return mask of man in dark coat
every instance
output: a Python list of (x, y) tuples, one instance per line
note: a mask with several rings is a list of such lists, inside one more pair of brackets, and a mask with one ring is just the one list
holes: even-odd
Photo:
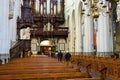
[(63, 55), (61, 51), (59, 53), (58, 51), (57, 58), (58, 56), (58, 61), (62, 62), (62, 59)]
[(68, 66), (70, 61), (71, 55), (67, 50), (67, 53), (65, 55), (65, 59), (67, 63)]

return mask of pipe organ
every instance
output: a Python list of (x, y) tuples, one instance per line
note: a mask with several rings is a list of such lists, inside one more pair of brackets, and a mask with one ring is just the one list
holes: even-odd
[[(17, 27), (18, 31), (18, 36), (20, 36), (20, 29), (30, 27), (32, 29), (33, 29), (32, 31), (31, 29), (31, 36), (37, 35), (38, 36), (42, 37), (44, 36), (51, 35), (51, 34), (56, 36), (59, 37), (61, 36), (66, 38), (68, 34), (67, 35), (67, 30), (65, 31), (59, 32), (58, 29), (59, 31), (59, 27), (57, 26), (64, 24), (65, 19), (64, 18), (64, 0), (23, 0), (23, 4), (21, 8), (22, 15), (21, 17), (23, 18), (19, 19), (18, 17), (18, 29)], [(37, 27), (36, 28), (36, 30), (35, 32), (33, 28), (35, 28), (33, 26)], [(52, 32), (49, 34), (48, 33), (48, 32)], [(61, 28), (60, 29), (61, 31)], [(64, 31), (64, 28), (63, 29)], [(45, 32), (47, 33), (44, 33)]]
[(31, 0), (32, 2), (31, 6), (32, 5), (33, 6), (32, 11), (33, 11), (37, 14), (44, 15), (48, 14), (46, 15), (58, 15), (56, 14), (60, 15), (62, 11), (65, 12), (62, 10), (65, 10), (61, 7), (64, 6), (64, 0)]

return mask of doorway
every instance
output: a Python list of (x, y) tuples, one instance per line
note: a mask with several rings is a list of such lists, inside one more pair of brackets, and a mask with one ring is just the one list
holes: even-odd
[(54, 42), (47, 40), (45, 40), (41, 42), (40, 45), (40, 49), (42, 54), (49, 55), (49, 53), (51, 53), (55, 52), (55, 46)]

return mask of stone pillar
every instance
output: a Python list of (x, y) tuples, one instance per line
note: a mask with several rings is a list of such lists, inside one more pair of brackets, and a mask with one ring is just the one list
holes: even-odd
[(74, 49), (75, 45), (74, 47), (75, 41), (74, 42), (75, 36), (75, 28), (74, 30), (75, 26), (75, 20), (74, 22), (75, 18), (74, 20), (75, 16), (74, 18), (74, 12), (73, 12), (70, 18), (70, 20), (69, 25), (70, 23), (69, 32), (69, 38), (70, 36), (69, 41), (70, 41), (69, 48), (70, 52), (74, 52)]
[[(86, 8), (89, 6), (86, 6), (85, 13), (84, 27), (84, 38), (83, 42), (84, 40), (83, 46), (84, 44), (83, 48), (83, 52), (86, 52), (86, 55), (90, 55), (94, 50), (93, 49), (93, 23), (92, 16), (88, 14), (91, 13), (88, 11), (90, 10)], [(89, 54), (89, 52), (90, 52), (90, 53)]]
[[(98, 28), (97, 28), (98, 30), (97, 30), (97, 54), (98, 56), (103, 55), (100, 52), (106, 52), (104, 50), (105, 49), (104, 47), (105, 47), (105, 44), (104, 43), (106, 43), (104, 42), (104, 35), (106, 35), (106, 34), (104, 34), (104, 18), (103, 18), (104, 16), (103, 16), (102, 12), (101, 12), (98, 20)], [(99, 53), (98, 53), (99, 52)]]
[(100, 14), (98, 21), (98, 26), (97, 39), (97, 55), (100, 56), (107, 56), (111, 55), (109, 52), (113, 51), (111, 50), (113, 46), (112, 47), (113, 41), (111, 39), (112, 34), (111, 36), (110, 31), (110, 25), (109, 21), (110, 23), (109, 19), (110, 21), (109, 15), (110, 14), (106, 12), (106, 8), (103, 9), (104, 11), (105, 12), (101, 11)]
[(78, 4), (78, 6), (77, 10), (75, 14), (75, 18), (76, 22), (75, 20), (76, 25), (76, 29), (75, 36), (76, 34), (75, 45), (75, 52), (82, 52), (82, 27), (81, 24), (82, 26), (81, 22), (82, 24), (81, 18), (82, 20), (81, 16), (82, 17), (81, 13), (82, 9), (81, 11), (81, 5), (83, 4)]
[(21, 1), (19, 0), (15, 0), (14, 5), (13, 19), (10, 20), (10, 25), (11, 29), (10, 27), (11, 33), (11, 41), (14, 42), (16, 41), (17, 37), (17, 32), (16, 34), (17, 30), (17, 18), (18, 16), (21, 17)]
[[(0, 3), (2, 7), (0, 14), (0, 19), (1, 17), (0, 23), (1, 21), (0, 26), (0, 54), (9, 54), (10, 44), (10, 33), (9, 20), (8, 21), (9, 16), (8, 18), (9, 12), (9, 1), (8, 0), (4, 0)], [(4, 59), (7, 59), (7, 55), (6, 57), (2, 57), (1, 55), (2, 62), (3, 60), (2, 64), (6, 63), (4, 61)]]
[(71, 20), (69, 20), (69, 26), (70, 24), (69, 28), (69, 32), (68, 30), (69, 34), (68, 36), (69, 40), (68, 38), (69, 47), (69, 51), (72, 52), (72, 45), (71, 47), (72, 43), (72, 39), (71, 41), (72, 36), (71, 29), (72, 31), (71, 27), (72, 28), (71, 24)]

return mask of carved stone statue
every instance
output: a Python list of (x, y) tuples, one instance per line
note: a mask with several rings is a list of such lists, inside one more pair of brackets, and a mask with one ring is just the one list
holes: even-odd
[(28, 26), (25, 30), (26, 39), (30, 39), (30, 28)]
[(117, 15), (117, 21), (120, 22), (120, 0), (117, 4), (117, 9), (116, 7)]
[(20, 39), (30, 39), (30, 28), (28, 27), (24, 29), (21, 29), (20, 32)]
[(24, 29), (21, 29), (20, 32), (20, 39), (25, 39), (25, 35), (24, 37), (25, 33)]

